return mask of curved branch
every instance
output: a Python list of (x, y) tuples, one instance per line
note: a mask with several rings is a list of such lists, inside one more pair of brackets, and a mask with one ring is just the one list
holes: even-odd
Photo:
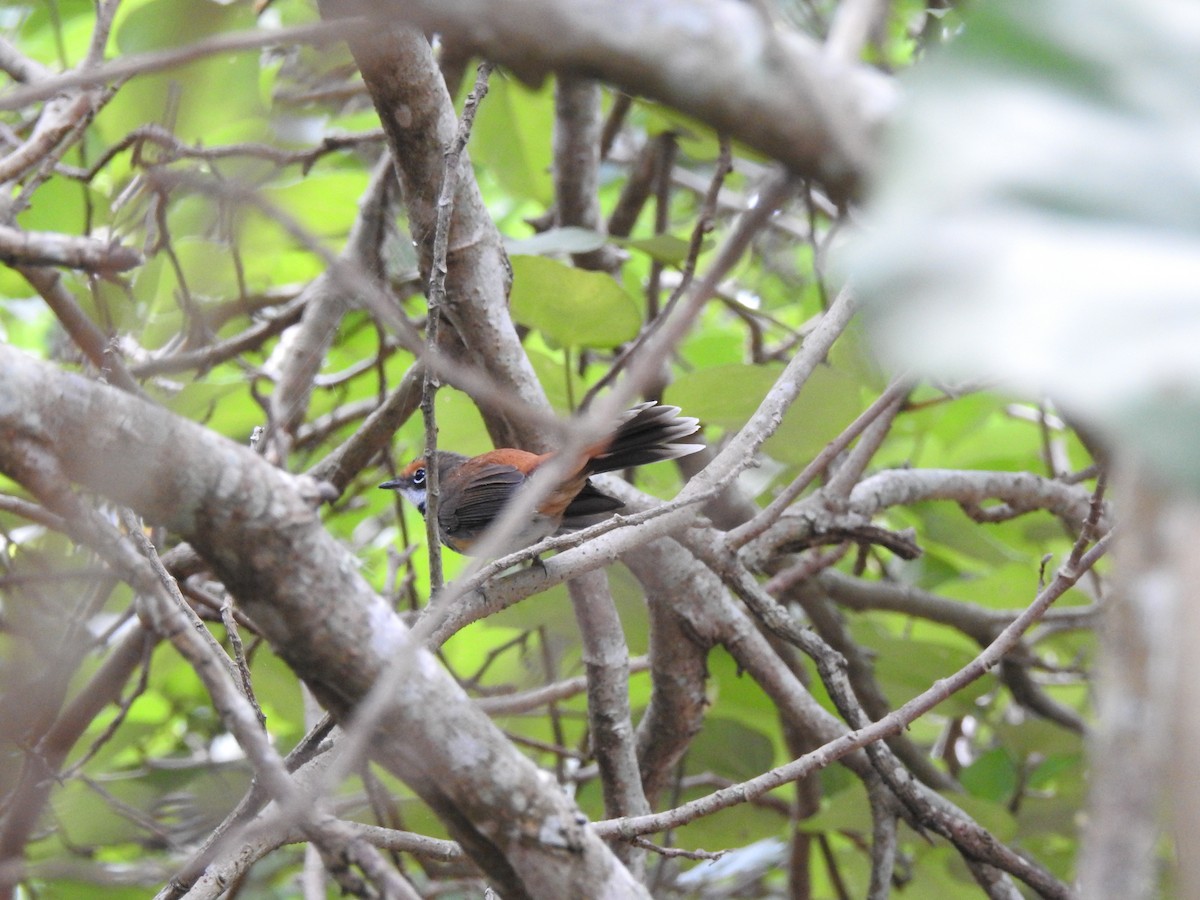
[[(1001, 500), (1006, 518), (1038, 510), (1048, 511), (1079, 528), (1088, 520), (1091, 508), (1091, 491), (1084, 485), (1073, 485), (1027, 473), (938, 469), (896, 469), (878, 473), (859, 482), (850, 493), (848, 502), (832, 509), (823, 492), (818, 492), (797, 504), (762, 536), (747, 544), (742, 554), (744, 561), (753, 569), (761, 568), (783, 548), (804, 545), (840, 529), (867, 527), (871, 517), (893, 506), (903, 506), (930, 500), (946, 500), (977, 509), (987, 500)], [(1102, 533), (1112, 526), (1106, 507), (1097, 525)]]
[(275, 469), (249, 450), (132, 396), (63, 372), (0, 346), (0, 470), (10, 471), (30, 444), (55, 457), (68, 477), (183, 535), (202, 554), (277, 651), (339, 721), (348, 718), (393, 658), (405, 665), (405, 676), (389, 699), (375, 751), (380, 761), (417, 790), (507, 897), (556, 896), (608, 889), (612, 896), (644, 897), (644, 892), (591, 831), (582, 827), (577, 808), (558, 790), (545, 784), (536, 766), (514, 748), (427, 651), (417, 646), (384, 600), (364, 580), (353, 557), (327, 533), (301, 491), (307, 483)]
[(753, 5), (726, 0), (629, 0), (623, 3), (563, 3), (552, 0), (376, 0), (368, 8), (390, 23), (401, 17), (422, 28), (443, 34), (534, 82), (552, 71), (597, 78), (630, 93), (659, 100), (695, 117), (825, 185), (836, 198), (854, 197), (876, 162), (879, 132), (899, 98), (892, 81), (867, 67), (842, 63), (804, 35), (774, 27)]

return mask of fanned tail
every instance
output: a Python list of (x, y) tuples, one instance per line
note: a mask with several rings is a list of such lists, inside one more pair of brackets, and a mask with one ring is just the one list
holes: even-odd
[(609, 442), (606, 449), (592, 458), (587, 468), (588, 474), (597, 474), (685, 456), (703, 449), (704, 444), (683, 441), (700, 430), (698, 418), (679, 415), (680, 408), (647, 401), (631, 408)]

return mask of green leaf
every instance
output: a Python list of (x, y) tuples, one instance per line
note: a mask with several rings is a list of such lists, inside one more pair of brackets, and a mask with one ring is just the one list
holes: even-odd
[[(689, 241), (680, 237), (669, 234), (661, 234), (646, 238), (615, 240), (618, 245), (645, 253), (653, 259), (663, 264), (681, 266), (687, 258), (690, 245)], [(706, 249), (711, 245), (711, 241), (705, 240), (702, 244), (702, 249)]]
[(1080, 736), (1044, 719), (1030, 718), (1018, 723), (1000, 723), (996, 729), (997, 735), (1012, 752), (1022, 757), (1036, 754), (1040, 756), (1053, 755), (1076, 755), (1082, 752), (1082, 740)]
[(544, 207), (553, 201), (553, 186), (550, 171), (552, 159), (550, 143), (546, 138), (553, 130), (554, 110), (553, 95), (549, 85), (538, 91), (533, 91), (499, 74), (491, 79), (488, 95), (480, 105), (473, 129), (470, 150), (473, 160), (485, 166), (502, 186), (516, 196), (535, 201)]
[[(87, 52), (94, 27), (95, 5), (89, 0), (57, 0), (53, 3), (34, 2), (26, 4), (29, 8), (20, 28), (20, 51), (57, 71), (60, 67), (69, 68), (81, 62)], [(66, 52), (64, 60), (59, 53), (60, 46), (57, 32), (61, 26), (61, 49)], [(5, 20), (5, 29), (11, 28), (12, 20)]]
[(307, 229), (320, 236), (337, 237), (347, 234), (357, 214), (356, 205), (352, 202), (346, 202), (346, 198), (356, 198), (362, 195), (368, 183), (368, 173), (364, 170), (312, 171), (287, 185), (276, 185), (263, 193), (300, 220)]
[(1027, 394), (1049, 394), (1118, 443), (1134, 448), (1160, 480), (1200, 492), (1200, 288), (1200, 185), (1195, 124), (1200, 118), (1200, 60), (1193, 35), (1200, 33), (1200, 5), (1169, 0), (1109, 0), (1100, 16), (1088, 0), (1015, 0), (972, 6), (962, 36), (909, 80), (907, 112), (896, 126), (889, 158), (863, 234), (847, 260), (880, 343), (897, 364), (947, 379), (997, 378)]
[(944, 586), (940, 592), (949, 598), (960, 599), (990, 609), (1025, 609), (1038, 592), (1038, 563), (1035, 559), (1022, 562), (1001, 564), (979, 576), (963, 578)]
[(850, 783), (845, 789), (828, 795), (822, 798), (820, 811), (814, 815), (800, 821), (798, 825), (803, 831), (811, 833), (840, 831), (857, 832), (870, 832), (872, 825), (870, 808), (865, 790), (860, 782), (855, 781)]
[(973, 795), (993, 802), (1000, 803), (1007, 801), (1017, 789), (1018, 781), (1018, 774), (1012, 758), (1008, 752), (1000, 747), (984, 752), (960, 773), (960, 783)]
[(536, 329), (561, 345), (601, 348), (614, 347), (636, 336), (641, 320), (638, 304), (615, 280), (605, 274), (578, 269), (548, 258), (532, 256), (512, 257), (514, 281), (510, 300), (513, 318), (522, 324)]
[(716, 136), (711, 128), (698, 120), (667, 106), (643, 100), (637, 104), (650, 134), (656, 135), (668, 132), (674, 134), (681, 150), (690, 158), (696, 160), (715, 160), (719, 154), (720, 146)]
[(945, 798), (965, 812), (981, 825), (1002, 841), (1010, 841), (1016, 833), (1016, 821), (1005, 805), (968, 794), (954, 793), (946, 793)]
[(187, 238), (175, 241), (174, 245), (179, 263), (185, 274), (189, 291), (197, 299), (221, 299), (237, 295), (236, 273), (231, 249), (227, 244), (198, 238)]
[[(959, 647), (930, 640), (916, 640), (880, 635), (870, 641), (877, 654), (874, 671), (892, 706), (897, 707), (923, 692), (938, 680), (949, 676), (974, 659), (974, 654)], [(987, 676), (976, 680), (934, 708), (944, 713), (969, 714), (977, 712), (973, 702), (993, 687), (993, 677)]]
[[(970, 566), (972, 560), (991, 566), (1003, 566), (1014, 562), (1019, 563), (1024, 560), (1012, 548), (995, 539), (990, 531), (977, 527), (957, 505), (945, 502), (924, 502), (911, 505), (904, 511), (919, 521), (918, 529), (926, 542), (939, 544), (943, 547), (963, 556), (964, 568)], [(1036, 568), (1030, 574), (1036, 580)]]
[(783, 369), (778, 363), (759, 366), (732, 364), (697, 370), (681, 377), (666, 389), (664, 397), (666, 402), (679, 406), (689, 414), (697, 416), (706, 424), (730, 429), (739, 428), (750, 418)]
[(83, 200), (87, 193), (86, 188), (67, 179), (49, 179), (32, 194), (30, 206), (18, 215), (17, 220), (21, 227), (32, 230), (57, 231), (72, 235), (81, 235), (84, 229)]
[[(108, 140), (117, 141), (134, 128), (152, 121), (164, 124), (182, 142), (209, 141), (213, 132), (239, 119), (261, 113), (258, 92), (258, 56), (252, 51), (211, 56), (159, 73), (144, 75), (129, 81), (97, 117), (97, 126)], [(151, 0), (120, 18), (115, 27), (115, 44), (123, 54), (147, 52), (183, 46), (224, 31), (253, 28), (254, 22), (250, 7), (242, 4), (196, 3), (191, 0)]]
[(171, 704), (161, 695), (154, 691), (147, 691), (135, 699), (128, 712), (128, 721), (132, 723), (147, 724), (161, 724), (167, 721), (172, 711)]
[(748, 779), (772, 767), (774, 760), (773, 743), (764, 733), (736, 720), (711, 716), (705, 721), (704, 728), (691, 744), (687, 759), (688, 769), (694, 773), (717, 772), (738, 780)]
[[(794, 465), (804, 465), (818, 453), (853, 421), (861, 410), (861, 388), (859, 380), (832, 366), (821, 366), (814, 371), (793, 404), (789, 407), (779, 428), (765, 444), (764, 449), (775, 458)], [(764, 391), (755, 396), (760, 403)]]
[(554, 228), (527, 238), (505, 240), (505, 249), (511, 256), (522, 255), (548, 255), (568, 253), (584, 253), (598, 249), (606, 244), (606, 238), (603, 234), (587, 228), (570, 226), (559, 228)]

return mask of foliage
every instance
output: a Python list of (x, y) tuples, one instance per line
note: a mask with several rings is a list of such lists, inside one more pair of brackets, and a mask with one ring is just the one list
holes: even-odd
[[(352, 258), (385, 285), (391, 311), (416, 330), (426, 325), (421, 252), (399, 192), (372, 175), (389, 145), (344, 44), (300, 44), (215, 54), (115, 82), (73, 140), (11, 182), (11, 225), (138, 251), (137, 266), (60, 268), (61, 285), (150, 401), (302, 474), (330, 459), (413, 371), (418, 354), (364, 294), (351, 296), (319, 358), (297, 360), (297, 322), (318, 278), (373, 227), (370, 252)], [(1098, 470), (1087, 448), (1054, 407), (979, 389), (920, 382), (880, 409), (855, 444), (825, 462), (789, 517), (802, 538), (759, 546), (753, 579), (796, 622), (848, 658), (851, 682), (870, 719), (880, 719), (971, 663), (1055, 576), (1056, 567), (1110, 521), (1106, 507), (1089, 504)], [(725, 177), (721, 142), (701, 123), (605, 88), (602, 114), (620, 128), (596, 174), (599, 220), (555, 220), (555, 82), (532, 87), (496, 70), (467, 147), (487, 211), (512, 253), (511, 314), (528, 360), (553, 408), (569, 415), (624, 362), (621, 353), (689, 298), (778, 177), (773, 165), (740, 146)], [(763, 431), (755, 461), (705, 513), (727, 530), (775, 498), (890, 385), (853, 323), (800, 387), (788, 369), (840, 295), (826, 277), (828, 250), (848, 217), (817, 183), (806, 180), (752, 235), (747, 252), (717, 281), (687, 335), (661, 358), (648, 392), (700, 419), (711, 448)], [(251, 770), (200, 676), (166, 641), (155, 641), (72, 741), (36, 826), (15, 850), (23, 896), (135, 897), (165, 885), (243, 796)], [(1093, 571), (1067, 592), (997, 668), (943, 698), (892, 741), (899, 758), (990, 833), (1068, 884), (1075, 874), (1097, 606), (1105, 579)], [(29, 484), (2, 479), (3, 613), (0, 647), (0, 833), (12, 827), (17, 792), (81, 697), (100, 696), (103, 678), (139, 610), (134, 595), (92, 548), (68, 538)], [(873, 872), (873, 811), (863, 771), (835, 766), (650, 839), (686, 850), (729, 851), (718, 861), (650, 855), (646, 877), (654, 896), (866, 896)], [(439, 651), (443, 666), (485, 703), (562, 682), (559, 699), (495, 717), (507, 737), (561, 783), (592, 821), (616, 817), (595, 764), (595, 725), (582, 684), (565, 683), (591, 670), (566, 588), (558, 586), (462, 627)], [(773, 632), (761, 670), (748, 665), (731, 636), (680, 618), (676, 640), (703, 648), (702, 715), (655, 808), (668, 809), (781, 766), (827, 741), (763, 673), (806, 687), (831, 716), (844, 717), (824, 670)], [(353, 553), (370, 584), (408, 618), (427, 605), (431, 587), (421, 516), (377, 485), (425, 446), (423, 421), (413, 414), (320, 512), (326, 529)], [(91, 379), (119, 381), (92, 358), (32, 264), (0, 269), (0, 326), (6, 343)], [(190, 0), (123, 0), (116, 8), (106, 55), (117, 60), (255, 27), (250, 6)], [(81, 0), (11, 5), (0, 13), (14, 50), (55, 72), (87, 60), (98, 8)], [(639, 657), (627, 689), (636, 725), (659, 685), (657, 619), (685, 598), (650, 596), (644, 573), (613, 565), (606, 573), (628, 654)], [(296, 675), (250, 621), (238, 622), (253, 691), (276, 749), (292, 751), (315, 720)], [(965, 854), (902, 813), (891, 884), (912, 897), (981, 896)], [(329, 805), (338, 817), (441, 838), (453, 835), (410, 786), (380, 767), (346, 778)], [(959, 27), (958, 14), (898, 2), (865, 55), (884, 69), (908, 66)], [(446, 385), (436, 395), (439, 446), (471, 454), (489, 450), (489, 400)], [(188, 601), (232, 658), (240, 654), (224, 587), (200, 566), (178, 576)], [(293, 843), (265, 855), (234, 888), (246, 896), (298, 896), (304, 849)], [(477, 870), (397, 851), (397, 866), (423, 893), (479, 897)], [(685, 485), (684, 466), (661, 462), (637, 471), (634, 484), (649, 497), (674, 498)], [(302, 0), (277, 0), (258, 16), (258, 27), (297, 26), (318, 20)], [(6, 153), (29, 136), (41, 99), (5, 112)], [(765, 397), (791, 378), (798, 393), (771, 431), (755, 416)], [(699, 601), (725, 604), (766, 632), (718, 580)], [(311, 362), (309, 387), (280, 408), (281, 385)], [(638, 213), (626, 233), (610, 234), (609, 217), (632, 201)], [(165, 557), (180, 537), (152, 527), (148, 534)], [(447, 553), (447, 579), (464, 572), (467, 560)], [(637, 183), (646, 159), (668, 175)], [(448, 41), (443, 58), (452, 84), (459, 78)]]
[[(881, 336), (892, 356), (939, 377), (995, 377), (1028, 392), (1049, 392), (1070, 411), (1137, 452), (1164, 481), (1194, 490), (1200, 476), (1194, 438), (1197, 320), (1198, 237), (1194, 213), (1200, 182), (1193, 152), (1197, 66), (1189, 35), (1200, 23), (1195, 5), (1166, 0), (1149, 5), (1115, 0), (1098, 13), (1088, 3), (1016, 3), (980, 9), (969, 32), (937, 59), (913, 72), (914, 105), (896, 132), (884, 188), (873, 204), (871, 236), (863, 241), (855, 268), (865, 296), (877, 301)], [(933, 144), (957, 163), (947, 166), (925, 152)]]

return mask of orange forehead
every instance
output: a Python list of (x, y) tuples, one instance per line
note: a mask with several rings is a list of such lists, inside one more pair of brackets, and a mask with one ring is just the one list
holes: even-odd
[(399, 473), (399, 477), (410, 477), (418, 471), (424, 470), (426, 467), (426, 463), (424, 459), (416, 459), (411, 462)]

